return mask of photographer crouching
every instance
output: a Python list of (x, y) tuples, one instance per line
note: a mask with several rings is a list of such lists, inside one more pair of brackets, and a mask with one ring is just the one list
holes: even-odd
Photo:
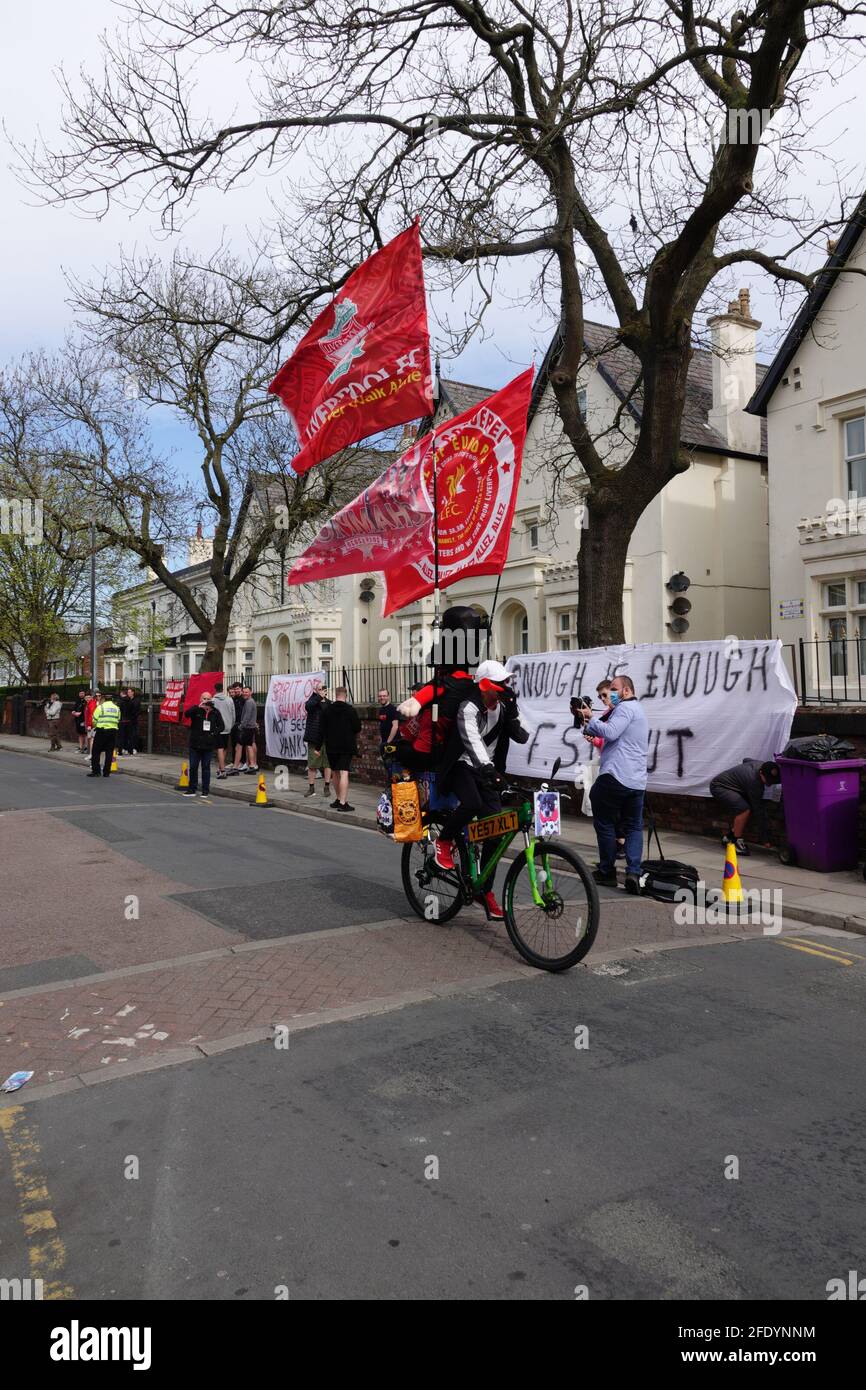
[(601, 770), (590, 792), (590, 798), (599, 851), (599, 865), (593, 876), (600, 886), (615, 887), (619, 884), (615, 867), (618, 828), (625, 837), (626, 868), (625, 891), (634, 894), (639, 893), (643, 826), (643, 805), (647, 779), (648, 723), (630, 677), (622, 675), (612, 678), (610, 690), (611, 713), (597, 719), (585, 708), (578, 713), (584, 724), (584, 734), (601, 740)]

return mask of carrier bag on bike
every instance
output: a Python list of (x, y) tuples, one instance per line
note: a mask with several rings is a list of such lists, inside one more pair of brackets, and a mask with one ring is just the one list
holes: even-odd
[(418, 782), (410, 780), (393, 781), (391, 788), (391, 797), (393, 809), (393, 834), (396, 841), (401, 842), (421, 840), (423, 833), (423, 825), (421, 809), (421, 796)]
[[(679, 892), (684, 891), (696, 901), (699, 874), (696, 868), (683, 862), (665, 858), (654, 819), (649, 816), (647, 828), (647, 856), (641, 863), (639, 881), (642, 894), (663, 902), (674, 902)], [(649, 857), (653, 834), (656, 841), (660, 858), (654, 860)]]

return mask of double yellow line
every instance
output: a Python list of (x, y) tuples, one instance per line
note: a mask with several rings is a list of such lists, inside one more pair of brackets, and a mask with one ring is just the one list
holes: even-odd
[(25, 1109), (20, 1105), (0, 1107), (0, 1133), (10, 1157), (12, 1178), (18, 1198), (20, 1217), (27, 1240), (31, 1279), (42, 1281), (42, 1298), (55, 1300), (73, 1298), (73, 1290), (64, 1280), (66, 1253), (51, 1206), (51, 1199), (42, 1171), (41, 1149), (32, 1125), (24, 1121)]
[(829, 960), (845, 966), (852, 966), (856, 960), (864, 958), (856, 955), (852, 957), (845, 955), (840, 951), (809, 938), (776, 938), (776, 944)]

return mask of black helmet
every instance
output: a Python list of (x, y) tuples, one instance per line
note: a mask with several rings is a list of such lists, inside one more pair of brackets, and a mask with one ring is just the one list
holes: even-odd
[(430, 664), (445, 671), (476, 666), (481, 658), (482, 633), (487, 631), (486, 623), (473, 608), (463, 605), (454, 605), (445, 610), (441, 620), (441, 631), (435, 640), (430, 656)]

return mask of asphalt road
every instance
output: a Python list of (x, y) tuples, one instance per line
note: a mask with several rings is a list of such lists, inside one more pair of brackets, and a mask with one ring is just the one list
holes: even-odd
[[(70, 1294), (89, 1299), (272, 1299), (285, 1290), (292, 1299), (571, 1299), (584, 1286), (592, 1299), (825, 1299), (827, 1282), (863, 1265), (864, 1105), (855, 1070), (864, 1046), (864, 940), (845, 939), (851, 965), (767, 938), (666, 951), (631, 961), (508, 983), (292, 1035), (287, 1049), (263, 1043), (23, 1105), (4, 1133), (27, 1157), (29, 1181), (40, 1191), (64, 1248), (63, 1279)], [(222, 888), (228, 903), (262, 883), (306, 878), (308, 896), (347, 864), (359, 882), (394, 882), (394, 847), (361, 830), (289, 817), (256, 814), (238, 805), (191, 806), (138, 782), (95, 783), (39, 760), (0, 755), (0, 837), (9, 807), (40, 809), (114, 839), (111, 847), (202, 892)], [(0, 1127), (0, 1278), (27, 1276), (32, 1229), (19, 1211), (21, 1188)], [(328, 899), (319, 926), (337, 926), (341, 906)]]
[[(286, 1052), (264, 1043), (212, 1060), (101, 1086), (25, 1107), (67, 1253), (65, 1277), (80, 1298), (271, 1299), (283, 1284), (292, 1298), (571, 1299), (580, 1284), (596, 1299), (824, 1299), (827, 1281), (859, 1267), (864, 1243), (864, 1102), (851, 1083), (851, 1064), (864, 1042), (862, 972), (787, 951), (771, 940), (684, 950), (649, 958), (622, 975), (590, 973), (521, 983), (294, 1036)], [(27, 1269), (26, 1237), (15, 1221), (7, 1175), (0, 1178), (3, 1274)], [(576, 1025), (589, 1027), (589, 1047), (574, 1048)], [(739, 1178), (727, 1178), (734, 1157)]]

